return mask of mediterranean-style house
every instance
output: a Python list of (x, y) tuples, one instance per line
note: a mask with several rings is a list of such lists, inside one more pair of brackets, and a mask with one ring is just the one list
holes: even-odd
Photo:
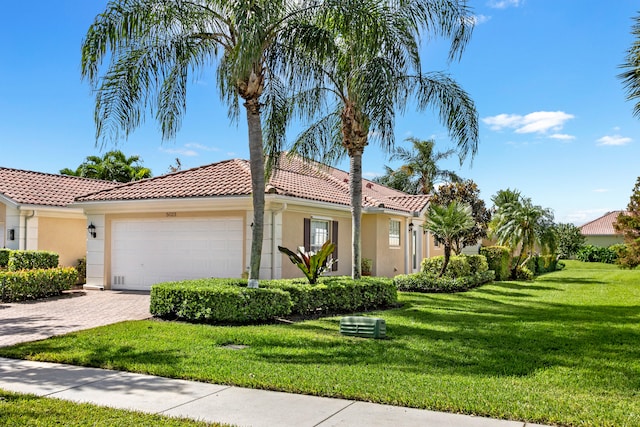
[(616, 221), (619, 214), (625, 212), (620, 210), (610, 212), (579, 227), (581, 233), (585, 238), (585, 243), (596, 246), (604, 247), (608, 247), (615, 244), (620, 244), (624, 243), (624, 239), (623, 235), (616, 232), (613, 225)]
[(69, 206), (77, 196), (97, 191), (115, 187), (117, 183), (0, 167), (0, 248), (31, 250), (44, 250), (58, 253), (60, 257), (59, 261), (62, 266), (75, 266), (78, 259), (85, 256), (87, 239), (86, 218), (81, 208)]
[[(87, 288), (148, 290), (152, 284), (164, 281), (206, 277), (240, 277), (248, 270), (253, 216), (251, 193), (251, 175), (248, 161), (234, 159), (96, 191), (77, 197), (73, 208), (82, 210), (88, 219), (83, 229), (91, 227), (92, 232), (87, 235)], [(296, 158), (284, 157), (266, 185), (264, 222), (265, 228), (260, 277), (266, 279), (300, 277), (301, 273), (277, 247), (316, 249), (329, 239), (335, 243), (337, 263), (329, 274), (351, 275), (351, 221), (348, 173), (334, 168)], [(362, 257), (372, 260), (372, 275), (387, 276), (418, 271), (422, 258), (442, 254), (441, 248), (434, 246), (433, 237), (422, 228), (429, 197), (424, 195), (409, 195), (364, 179), (363, 186)]]

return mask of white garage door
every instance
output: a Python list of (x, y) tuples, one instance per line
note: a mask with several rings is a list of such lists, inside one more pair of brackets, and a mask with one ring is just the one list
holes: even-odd
[(243, 270), (242, 256), (243, 250), (243, 222), (241, 218), (170, 218), (164, 219), (117, 220), (112, 222), (112, 268), (112, 289), (149, 290), (151, 285), (159, 282), (208, 277), (240, 277)]

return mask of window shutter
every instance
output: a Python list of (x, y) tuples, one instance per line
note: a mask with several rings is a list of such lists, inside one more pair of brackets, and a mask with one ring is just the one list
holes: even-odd
[[(338, 221), (333, 221), (332, 224), (332, 242), (335, 246), (334, 250), (332, 254), (333, 259), (336, 260), (338, 259)], [(332, 271), (337, 271), (338, 269), (338, 263), (334, 262), (332, 266)]]
[(305, 251), (310, 251), (311, 226), (311, 219), (309, 218), (304, 218), (303, 238), (304, 246)]

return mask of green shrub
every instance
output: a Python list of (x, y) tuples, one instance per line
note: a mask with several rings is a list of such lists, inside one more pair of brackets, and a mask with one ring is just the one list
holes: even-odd
[(46, 251), (18, 250), (14, 250), (10, 252), (7, 266), (9, 271), (13, 271), (37, 269), (42, 269), (57, 268), (59, 263), (59, 256), (57, 253)]
[(579, 261), (589, 262), (615, 263), (617, 256), (616, 248), (606, 247), (600, 247), (592, 245), (585, 245), (577, 252), (576, 257)]
[(52, 269), (41, 269), (0, 272), (0, 300), (4, 302), (10, 302), (41, 298), (61, 294), (63, 290), (69, 290), (77, 282), (77, 269), (70, 267), (61, 267)]
[[(471, 268), (468, 261), (468, 257), (464, 255), (458, 256), (451, 256), (445, 272), (444, 276), (451, 278), (456, 278), (468, 276), (471, 274)], [(444, 256), (437, 256), (435, 257), (422, 259), (421, 272), (438, 276), (444, 262)]]
[(248, 288), (244, 286), (231, 286), (228, 281), (219, 281), (215, 279), (201, 279), (176, 282), (170, 282), (153, 285), (151, 289), (150, 304), (150, 313), (156, 316), (166, 318), (177, 318), (194, 322), (233, 324), (256, 323), (268, 321), (278, 317), (290, 314), (292, 305), (290, 295), (279, 289), (257, 288)]
[(79, 259), (78, 258), (76, 268), (78, 271), (78, 283), (85, 283), (86, 281), (86, 257), (84, 257)]
[(399, 291), (431, 293), (445, 293), (462, 292), (492, 281), (494, 280), (494, 272), (490, 270), (472, 274), (464, 277), (454, 278), (444, 276), (439, 278), (437, 276), (427, 273), (417, 273), (406, 275), (399, 275), (393, 278), (393, 282)]
[(533, 280), (534, 276), (534, 274), (528, 267), (524, 266), (520, 266), (516, 267), (516, 275), (515, 279), (517, 280), (524, 281), (529, 281)]
[(480, 254), (485, 256), (488, 264), (488, 270), (495, 270), (495, 280), (508, 280), (511, 274), (510, 267), (510, 256), (509, 249), (503, 246), (490, 246), (480, 248)]
[(487, 259), (484, 255), (465, 255), (466, 258), (469, 265), (471, 274), (479, 273), (484, 272), (489, 270)]
[(6, 268), (8, 265), (9, 257), (11, 250), (9, 249), (0, 249), (0, 268)]

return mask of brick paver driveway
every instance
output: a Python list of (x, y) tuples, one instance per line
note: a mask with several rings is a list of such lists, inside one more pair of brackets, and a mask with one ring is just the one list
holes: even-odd
[(16, 303), (0, 303), (0, 347), (18, 343), (42, 339), (71, 332), (95, 327), (127, 320), (137, 320), (151, 317), (149, 310), (149, 293), (113, 291), (71, 291), (59, 297), (35, 301)]

